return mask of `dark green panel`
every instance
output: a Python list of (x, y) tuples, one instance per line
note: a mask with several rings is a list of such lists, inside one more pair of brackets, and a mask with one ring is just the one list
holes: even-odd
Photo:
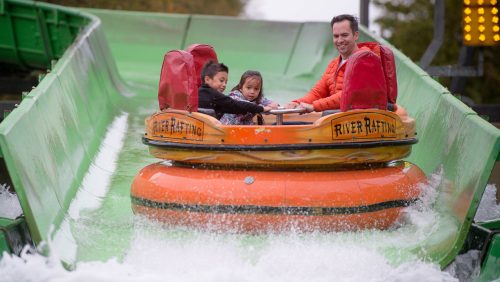
[(486, 256), (482, 266), (480, 275), (477, 281), (486, 282), (493, 281), (497, 281), (500, 277), (500, 234), (497, 233), (492, 239), (485, 255)]
[(81, 28), (89, 22), (87, 18), (79, 16), (76, 11), (60, 7), (55, 9), (56, 6), (29, 1), (20, 1), (13, 0), (9, 1), (4, 1), (4, 13), (0, 14), (0, 52), (0, 62), (18, 65), (27, 68), (49, 68), (51, 60), (56, 59), (61, 57), (67, 47), (73, 42)]

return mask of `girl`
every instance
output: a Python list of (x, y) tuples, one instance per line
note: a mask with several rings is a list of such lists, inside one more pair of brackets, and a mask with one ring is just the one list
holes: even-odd
[[(240, 101), (247, 101), (262, 106), (265, 110), (276, 109), (279, 105), (271, 100), (264, 97), (263, 94), (263, 80), (261, 74), (257, 71), (253, 71), (249, 70), (244, 73), (241, 78), (239, 83), (231, 91), (229, 95), (232, 99)], [(253, 121), (254, 113), (247, 113), (243, 114), (224, 114), (220, 120), (223, 124), (238, 125), (252, 125)]]

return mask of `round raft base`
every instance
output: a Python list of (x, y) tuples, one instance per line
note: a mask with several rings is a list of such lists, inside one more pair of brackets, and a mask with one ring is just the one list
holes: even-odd
[(214, 230), (244, 232), (262, 232), (292, 230), (307, 231), (349, 231), (365, 229), (388, 229), (400, 220), (403, 209), (416, 201), (421, 191), (420, 184), (426, 181), (424, 173), (416, 166), (407, 162), (397, 162), (388, 166), (360, 170), (292, 171), (225, 170), (194, 167), (175, 166), (168, 162), (159, 162), (143, 168), (135, 178), (131, 189), (132, 207), (134, 212), (169, 224)]

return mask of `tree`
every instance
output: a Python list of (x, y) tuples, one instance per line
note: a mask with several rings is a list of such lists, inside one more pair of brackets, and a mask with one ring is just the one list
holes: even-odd
[(237, 16), (241, 13), (247, 0), (199, 0), (195, 1), (189, 0), (137, 0), (133, 1), (113, 0), (45, 0), (42, 2), (47, 2), (64, 6), (81, 7), (105, 9), (130, 10), (137, 11), (147, 11), (171, 13), (207, 14), (216, 15)]
[[(427, 48), (433, 36), (434, 1), (428, 0), (373, 0), (374, 5), (383, 9), (383, 15), (374, 21), (381, 26), (381, 35), (417, 63)], [(468, 78), (464, 93), (453, 93), (470, 97), (476, 103), (500, 103), (500, 94), (498, 90), (500, 79), (500, 46), (493, 47), (483, 47), (484, 53), (484, 76)], [(445, 0), (445, 33), (442, 45), (431, 65), (450, 65), (457, 64), (462, 41), (461, 23), (462, 19), (462, 4), (454, 0)], [(451, 78), (439, 78), (440, 83), (448, 88), (450, 84)], [(473, 61), (477, 65), (477, 57)]]

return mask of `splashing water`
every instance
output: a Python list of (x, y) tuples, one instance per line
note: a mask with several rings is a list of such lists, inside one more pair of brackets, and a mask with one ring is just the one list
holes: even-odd
[(369, 242), (378, 237), (383, 238), (382, 232), (323, 234), (319, 233), (307, 234), (293, 233), (255, 236), (249, 235), (207, 233), (199, 231), (172, 229), (139, 217), (136, 222), (135, 238), (123, 261), (112, 259), (105, 262), (79, 262), (73, 271), (68, 271), (63, 268), (56, 256), (44, 257), (38, 254), (32, 255), (23, 253), (20, 258), (6, 255), (0, 263), (0, 272), (5, 273), (0, 277), (0, 281), (233, 281), (457, 281), (450, 274), (441, 271), (437, 265), (416, 261), (393, 265), (382, 255), (376, 251), (376, 246), (370, 246)]
[(497, 204), (496, 200), (497, 188), (494, 184), (489, 184), (491, 185), (487, 185), (474, 219), (477, 222), (481, 222), (500, 218), (500, 203)]
[(22, 211), (19, 201), (16, 194), (10, 192), (9, 187), (5, 184), (0, 184), (0, 217), (6, 218), (13, 219), (21, 215)]
[[(218, 233), (171, 227), (163, 225), (140, 216), (134, 217), (133, 239), (123, 259), (114, 258), (106, 261), (82, 261), (75, 264), (73, 270), (66, 270), (60, 262), (60, 258), (54, 253), (46, 257), (39, 254), (29, 254), (25, 252), (18, 257), (5, 254), (0, 262), (0, 281), (258, 281), (458, 281), (452, 274), (440, 270), (438, 265), (421, 261), (401, 250), (406, 246), (425, 238), (434, 227), (439, 215), (431, 208), (436, 198), (435, 190), (441, 179), (441, 175), (435, 175), (424, 189), (422, 200), (419, 205), (407, 209), (405, 217), (406, 224), (394, 229), (385, 231), (369, 230), (361, 232), (315, 233), (298, 233), (293, 231), (275, 234), (250, 235), (229, 233)], [(392, 249), (406, 257), (400, 261), (390, 261), (384, 253), (388, 249)]]

